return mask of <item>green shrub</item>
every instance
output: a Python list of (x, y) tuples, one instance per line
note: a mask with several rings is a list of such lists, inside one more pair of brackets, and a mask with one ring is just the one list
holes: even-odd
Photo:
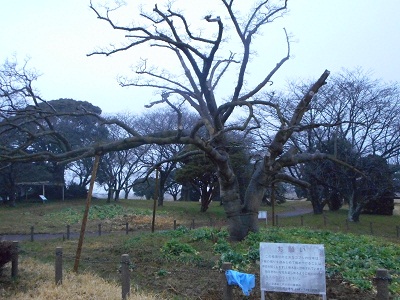
[(173, 256), (180, 256), (188, 254), (197, 255), (198, 253), (194, 248), (189, 245), (185, 243), (180, 242), (175, 239), (171, 239), (173, 240), (168, 241), (162, 246), (161, 251), (166, 257)]

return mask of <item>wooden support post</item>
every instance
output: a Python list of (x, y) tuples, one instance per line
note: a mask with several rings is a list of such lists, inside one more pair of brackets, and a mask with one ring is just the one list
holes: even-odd
[(221, 277), (222, 284), (223, 288), (223, 300), (232, 300), (233, 298), (233, 287), (229, 285), (228, 285), (225, 273), (227, 270), (231, 270), (232, 266), (232, 264), (228, 262), (224, 262), (222, 265), (222, 269), (223, 273)]
[(30, 241), (33, 242), (34, 240), (34, 226), (31, 226), (30, 231), (31, 231), (30, 234), (31, 238), (30, 236)]
[(129, 263), (130, 265), (129, 255), (127, 254), (123, 254), (121, 258), (121, 272), (122, 292), (122, 299), (125, 300), (130, 294), (130, 278)]
[(129, 231), (129, 224), (130, 223), (126, 222), (125, 227), (126, 235), (128, 235)]
[(101, 236), (102, 230), (102, 226), (100, 222), (98, 225), (98, 235)]
[(175, 231), (177, 228), (177, 222), (178, 221), (174, 220), (174, 227), (173, 227)]
[(195, 229), (195, 221), (196, 220), (192, 219), (192, 223), (191, 228), (194, 229)]
[(18, 274), (18, 268), (19, 250), (19, 242), (17, 241), (13, 241), (12, 243), (12, 247), (11, 270), (11, 276), (13, 279), (17, 278)]
[(159, 168), (160, 167), (156, 168), (156, 175), (155, 188), (155, 192), (153, 206), (153, 212), (152, 223), (151, 230), (153, 234), (155, 230), (155, 225), (156, 209), (158, 197), (159, 183), (158, 185), (159, 177), (158, 179), (159, 173)]
[(377, 294), (376, 299), (383, 300), (389, 300), (389, 289), (388, 287), (391, 280), (390, 276), (387, 270), (385, 269), (378, 269), (376, 272), (376, 276), (374, 279), (377, 289)]
[(86, 225), (88, 217), (93, 190), (94, 185), (97, 171), (100, 159), (100, 155), (96, 155), (95, 160), (93, 166), (92, 174), (87, 198), (86, 205), (83, 217), (78, 245), (75, 260), (74, 267), (73, 271), (74, 270), (77, 274), (79, 265), (80, 257), (82, 249), (83, 242)]
[(326, 228), (327, 224), (327, 218), (325, 214), (323, 214), (324, 225)]
[(62, 247), (57, 247), (55, 253), (56, 256), (55, 261), (55, 281), (56, 285), (61, 285), (62, 283), (63, 274), (62, 265), (62, 260), (63, 252)]

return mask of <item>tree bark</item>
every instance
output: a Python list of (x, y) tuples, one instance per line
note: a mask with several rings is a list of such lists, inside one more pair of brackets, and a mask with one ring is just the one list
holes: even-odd
[(309, 197), (310, 200), (313, 208), (313, 213), (316, 214), (321, 214), (323, 213), (323, 209), (325, 205), (325, 201), (322, 199), (321, 198), (322, 194), (318, 192), (316, 184), (312, 184), (308, 191)]

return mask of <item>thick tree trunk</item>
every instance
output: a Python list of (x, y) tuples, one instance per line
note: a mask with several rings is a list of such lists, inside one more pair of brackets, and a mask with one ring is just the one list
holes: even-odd
[(222, 199), (225, 212), (227, 217), (228, 223), (228, 228), (231, 240), (235, 241), (239, 241), (243, 239), (248, 233), (248, 226), (246, 225), (247, 221), (243, 216), (243, 212), (240, 197), (239, 191), (239, 187), (236, 176), (227, 162), (218, 166), (219, 168), (219, 172), (218, 176), (220, 187), (220, 194)]
[(159, 172), (159, 182), (158, 199), (158, 205), (159, 207), (163, 206), (165, 190), (165, 186), (168, 175), (166, 172), (160, 171)]
[(352, 190), (348, 197), (348, 205), (349, 207), (347, 220), (351, 222), (359, 222), (359, 217), (364, 206), (365, 202), (362, 201), (358, 192), (357, 191), (357, 184), (355, 179), (352, 179)]
[(16, 207), (16, 201), (17, 189), (15, 184), (12, 184), (10, 193), (9, 204), (12, 207)]
[(248, 231), (254, 232), (258, 232), (259, 228), (258, 223), (258, 212), (264, 196), (268, 187), (270, 187), (272, 175), (265, 169), (265, 158), (264, 161), (258, 165), (252, 177), (246, 190), (244, 202), (244, 216), (243, 216), (245, 220), (244, 224), (247, 224), (248, 228)]
[(181, 189), (180, 198), (179, 200), (182, 201), (190, 201), (190, 186), (188, 185), (183, 184)]
[(349, 205), (348, 217), (348, 221), (353, 222), (359, 222), (359, 218), (362, 211), (363, 206), (359, 204), (355, 205)]
[(317, 199), (313, 201), (311, 201), (313, 209), (313, 214), (317, 215), (322, 214), (323, 214), (324, 203), (322, 203)]
[(342, 206), (342, 196), (338, 193), (334, 191), (330, 193), (328, 197), (329, 197), (328, 202), (329, 210), (332, 211), (338, 211)]
[(323, 213), (323, 209), (325, 205), (325, 201), (323, 200), (321, 196), (322, 196), (321, 193), (318, 192), (318, 187), (314, 185), (312, 185), (309, 189), (308, 193), (308, 197), (311, 202), (313, 209), (313, 213), (316, 214), (321, 214)]
[(120, 189), (116, 189), (115, 191), (114, 200), (117, 201), (119, 200), (120, 196), (120, 192), (121, 190)]
[(356, 192), (354, 192), (353, 195), (349, 201), (348, 221), (353, 222), (359, 222), (359, 218), (364, 207), (367, 202), (366, 199), (361, 199), (361, 196)]
[[(221, 196), (228, 221), (229, 231), (231, 240), (238, 241), (242, 240), (247, 236), (249, 232), (256, 232), (259, 230), (258, 223), (258, 212), (261, 202), (266, 190), (266, 183), (268, 177), (261, 164), (260, 164), (253, 175), (247, 188), (245, 193), (244, 206), (241, 202), (238, 183), (236, 177), (229, 167), (226, 171), (232, 175), (228, 177), (219, 176), (220, 190)], [(230, 180), (225, 180), (226, 177)]]
[(111, 203), (111, 200), (113, 196), (113, 191), (111, 187), (109, 187), (107, 197), (107, 201), (105, 202), (110, 203)]

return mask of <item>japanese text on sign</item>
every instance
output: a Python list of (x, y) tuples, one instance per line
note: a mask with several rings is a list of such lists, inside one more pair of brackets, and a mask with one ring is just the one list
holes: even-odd
[(278, 243), (260, 243), (260, 277), (261, 290), (268, 291), (297, 293), (318, 294), (326, 294), (325, 269), (325, 254), (323, 245)]

